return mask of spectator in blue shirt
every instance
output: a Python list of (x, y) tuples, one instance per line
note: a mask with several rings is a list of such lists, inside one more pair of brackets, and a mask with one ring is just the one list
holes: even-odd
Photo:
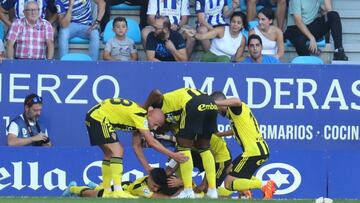
[(248, 44), (249, 56), (241, 63), (258, 63), (265, 64), (280, 63), (280, 61), (276, 58), (272, 56), (268, 55), (262, 55), (262, 41), (259, 35), (253, 34), (254, 35), (250, 35), (248, 39)]

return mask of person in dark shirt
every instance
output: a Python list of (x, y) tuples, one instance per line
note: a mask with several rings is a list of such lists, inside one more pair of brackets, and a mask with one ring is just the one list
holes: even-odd
[(186, 51), (186, 46), (185, 41), (181, 35), (177, 32), (170, 30), (171, 25), (169, 19), (166, 17), (161, 17), (155, 20), (155, 31), (151, 32), (148, 36), (146, 42), (146, 55), (148, 61), (187, 61), (188, 59)]

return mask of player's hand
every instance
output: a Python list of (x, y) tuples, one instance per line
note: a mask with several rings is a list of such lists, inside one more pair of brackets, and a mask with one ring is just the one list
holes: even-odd
[(168, 40), (165, 41), (165, 47), (169, 50), (171, 51), (176, 50), (175, 46), (172, 41), (168, 39)]
[(183, 186), (183, 184), (181, 180), (181, 179), (178, 178), (174, 176), (172, 176), (167, 179), (167, 183), (169, 187), (178, 187)]
[(149, 175), (150, 173), (154, 168), (149, 165), (148, 165), (145, 170), (146, 170)]
[(176, 152), (176, 154), (175, 152), (172, 158), (179, 163), (183, 163), (187, 161), (188, 161), (189, 157), (185, 156), (184, 154), (180, 152)]

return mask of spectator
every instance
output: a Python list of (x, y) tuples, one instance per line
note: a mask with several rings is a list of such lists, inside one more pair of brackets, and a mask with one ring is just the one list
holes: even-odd
[(51, 146), (51, 144), (46, 127), (43, 124), (39, 119), (40, 115), (41, 115), (43, 99), (39, 96), (35, 94), (30, 94), (25, 98), (24, 105), (24, 113), (16, 117), (12, 120), (7, 128), (8, 133), (7, 136), (7, 141), (9, 146)]
[(143, 29), (147, 24), (147, 15), (148, 1), (150, 0), (105, 0), (105, 12), (103, 17), (100, 23), (101, 25), (101, 31), (104, 31), (107, 23), (110, 21), (110, 16), (111, 6), (112, 6), (125, 3), (125, 4), (130, 5), (138, 5), (141, 7), (140, 10), (140, 29)]
[[(0, 18), (7, 27), (10, 27), (12, 22), (13, 22), (14, 17), (16, 19), (20, 19), (25, 17), (24, 12), (25, 4), (30, 0), (5, 0), (0, 3)], [(57, 20), (56, 9), (54, 2), (54, 0), (32, 0), (30, 1), (35, 1), (38, 3), (40, 10), (39, 9), (39, 14), (42, 19), (47, 19), (50, 23), (54, 23)], [(7, 11), (9, 14), (8, 16), (6, 13)]]
[(146, 43), (147, 37), (150, 32), (155, 31), (155, 24), (156, 18), (161, 17), (168, 17), (170, 21), (171, 25), (171, 30), (178, 32), (182, 35), (186, 42), (186, 52), (190, 58), (191, 54), (195, 45), (195, 38), (191, 37), (186, 34), (185, 30), (196, 30), (187, 26), (187, 25), (190, 13), (189, 8), (189, 0), (164, 1), (156, 0), (149, 0), (148, 8), (147, 12), (148, 16), (148, 20), (149, 26), (146, 26), (142, 31), (142, 38), (144, 47), (146, 47)]
[(2, 39), (0, 39), (0, 63), (1, 61), (1, 60), (5, 58), (5, 49), (4, 44)]
[(210, 50), (206, 52), (202, 57), (201, 61), (210, 62), (231, 62), (233, 57), (236, 61), (241, 61), (245, 47), (246, 42), (245, 38), (241, 32), (244, 27), (248, 28), (248, 23), (245, 15), (241, 12), (234, 12), (231, 17), (230, 26), (218, 26), (206, 33), (199, 33), (195, 34), (195, 39), (201, 40), (205, 40), (212, 39)]
[(248, 48), (250, 56), (249, 56), (241, 63), (258, 63), (267, 64), (276, 63), (280, 63), (280, 61), (276, 58), (272, 56), (268, 55), (262, 55), (262, 41), (259, 35), (253, 34), (254, 35), (250, 35), (248, 39)]
[(188, 59), (186, 52), (185, 46), (185, 42), (182, 36), (177, 32), (172, 30), (170, 20), (166, 17), (161, 17), (156, 19), (155, 18), (154, 28), (155, 26), (155, 31), (149, 33), (146, 42), (146, 55), (148, 61), (187, 61)]
[(94, 60), (98, 60), (99, 54), (100, 42), (99, 37), (99, 33), (100, 23), (104, 13), (104, 6), (101, 0), (97, 0), (98, 8), (97, 17), (94, 23), (92, 17), (91, 0), (56, 0), (56, 5), (58, 9), (60, 27), (59, 36), (59, 48), (60, 58), (65, 55), (69, 52), (69, 40), (74, 37), (78, 37), (90, 40), (89, 49), (90, 57)]
[(110, 60), (127, 61), (131, 60), (135, 61), (138, 60), (138, 56), (136, 48), (136, 46), (133, 40), (125, 36), (128, 30), (126, 18), (122, 17), (116, 17), (113, 22), (113, 32), (114, 30), (116, 36), (109, 40), (106, 44), (103, 55), (104, 60)]
[(247, 16), (249, 21), (255, 20), (254, 19), (256, 15), (256, 7), (257, 3), (259, 3), (263, 5), (265, 7), (273, 7), (273, 5), (277, 4), (277, 15), (276, 13), (277, 19), (277, 25), (280, 30), (283, 30), (284, 28), (285, 17), (286, 13), (287, 5), (287, 0), (247, 0)]
[[(24, 11), (25, 17), (17, 20), (13, 22), (9, 31), (7, 38), (7, 57), (10, 59), (14, 59), (14, 56), (17, 59), (53, 59), (54, 53), (54, 43), (53, 39), (54, 35), (53, 29), (51, 25), (48, 21), (43, 19), (39, 17), (39, 8), (37, 2), (33, 1), (26, 2)], [(13, 50), (15, 45), (15, 51)]]
[[(316, 0), (312, 1), (304, 0), (292, 0), (289, 5), (288, 20), (288, 26), (285, 34), (295, 47), (298, 55), (303, 56), (314, 54), (319, 54), (316, 39), (322, 38), (326, 33), (330, 31), (333, 39), (335, 48), (333, 60), (343, 60), (347, 62), (348, 58), (345, 54), (342, 42), (342, 26), (340, 16), (336, 11), (332, 11), (331, 0)], [(324, 14), (319, 17), (318, 16), (322, 9)], [(305, 42), (310, 41), (309, 45)]]
[(258, 15), (259, 25), (250, 30), (249, 35), (256, 34), (260, 36), (262, 40), (263, 45), (262, 50), (262, 54), (265, 55), (271, 55), (279, 59), (283, 57), (284, 53), (284, 48), (283, 33), (280, 29), (275, 26), (273, 26), (274, 14), (273, 10), (270, 8), (262, 8), (258, 13)]
[[(196, 0), (195, 12), (196, 12), (198, 24), (197, 27), (197, 33), (204, 34), (218, 26), (228, 25), (225, 20), (225, 18), (230, 18), (235, 9), (239, 7), (239, 0), (233, 0), (231, 9), (228, 7), (227, 0)], [(210, 49), (211, 43), (209, 39), (200, 41), (205, 52)]]

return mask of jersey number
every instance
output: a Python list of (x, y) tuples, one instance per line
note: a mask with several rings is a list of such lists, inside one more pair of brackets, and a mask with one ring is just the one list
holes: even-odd
[(131, 101), (126, 99), (118, 98), (112, 98), (114, 99), (110, 99), (110, 103), (113, 104), (117, 105), (119, 104), (125, 106), (130, 106), (134, 103)]
[(256, 128), (257, 133), (261, 132), (259, 130), (258, 124), (255, 118), (252, 113), (251, 111), (249, 114), (251, 119), (253, 120), (255, 128)]

